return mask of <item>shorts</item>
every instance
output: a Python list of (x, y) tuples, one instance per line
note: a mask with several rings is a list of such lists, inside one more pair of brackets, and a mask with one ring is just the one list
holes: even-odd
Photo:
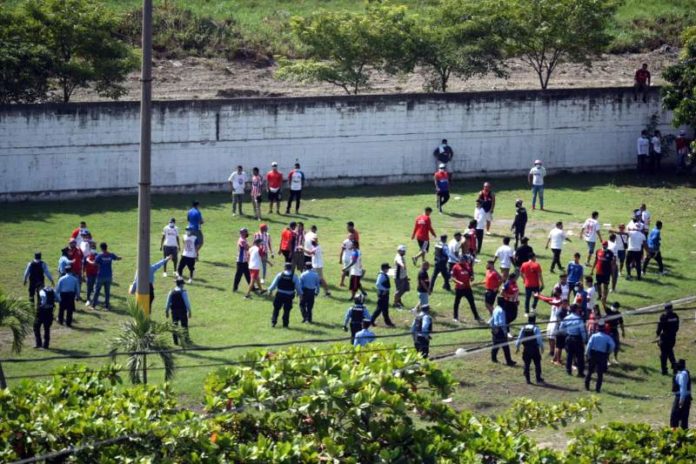
[(165, 258), (169, 256), (172, 256), (176, 257), (178, 254), (178, 247), (174, 246), (164, 246), (163, 249), (163, 257)]
[(424, 240), (417, 240), (419, 247), (420, 250), (424, 252), (428, 252), (429, 250), (429, 242), (428, 240), (422, 241)]
[(351, 275), (350, 278), (350, 290), (353, 292), (357, 292), (358, 290), (361, 286), (361, 280), (362, 276), (355, 275)]
[(426, 292), (418, 292), (419, 303), (421, 307), (429, 304), (429, 294)]
[(195, 267), (196, 259), (192, 257), (187, 257), (183, 256), (181, 259), (180, 264), (180, 268), (183, 270), (184, 267), (188, 267), (189, 271), (194, 271)]
[(595, 279), (595, 283), (598, 284), (609, 284), (610, 278), (610, 274), (602, 275), (604, 274), (596, 274)]
[(488, 222), (492, 222), (493, 218), (493, 214), (490, 210), (489, 212), (486, 212), (486, 221)]
[(250, 278), (251, 282), (253, 282), (260, 278), (259, 277), (260, 270), (258, 269), (250, 269)]
[(257, 196), (252, 199), (256, 202), (256, 203), (261, 204), (263, 199), (262, 195), (257, 195)]
[(617, 250), (617, 256), (619, 260), (619, 261), (623, 262), (626, 258), (626, 251), (625, 249), (623, 250)]
[(589, 254), (593, 254), (595, 249), (596, 242), (589, 242), (588, 240), (587, 244), (588, 252)]
[(484, 299), (485, 303), (490, 305), (494, 305), (496, 300), (496, 297), (498, 293), (496, 290), (486, 290), (485, 294), (484, 295)]
[(199, 230), (192, 230), (191, 232), (193, 235), (197, 237), (197, 241), (196, 245), (199, 247), (202, 247), (204, 243), (204, 238), (202, 230), (198, 229)]
[(275, 192), (269, 190), (268, 193), (268, 201), (271, 202), (281, 201), (282, 197), (281, 191), (279, 190)]
[(559, 349), (563, 350), (565, 347), (566, 335), (564, 334), (557, 333), (556, 336), (556, 348)]

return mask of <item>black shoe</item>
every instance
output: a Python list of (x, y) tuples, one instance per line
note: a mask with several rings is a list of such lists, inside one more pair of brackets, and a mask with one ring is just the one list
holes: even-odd
[(43, 347), (40, 345), (35, 345), (34, 349), (35, 348), (36, 349), (40, 349)]
[(272, 322), (272, 328), (275, 328), (276, 326), (276, 322)]
[(662, 374), (663, 376), (667, 376), (669, 375), (668, 371), (664, 370), (663, 369)]
[(545, 383), (545, 380), (542, 378), (537, 378), (536, 381), (537, 384), (541, 384)]
[(600, 389), (596, 389), (596, 393), (599, 393), (597, 394), (601, 393), (601, 390)]
[(585, 383), (585, 389), (588, 391), (590, 391), (590, 387), (589, 383)]
[(495, 359), (490, 360), (494, 363), (498, 363), (498, 360), (494, 358)]
[(387, 327), (394, 328), (396, 327), (396, 325), (392, 323), (387, 323), (387, 325), (386, 323)]
[(577, 377), (582, 378), (586, 377), (585, 376), (585, 374), (580, 372), (577, 375)]
[(517, 362), (513, 361), (508, 361), (510, 362), (506, 362), (506, 365), (510, 367), (513, 367), (517, 365)]
[(526, 383), (530, 385), (532, 384), (531, 380), (530, 379), (526, 379)]

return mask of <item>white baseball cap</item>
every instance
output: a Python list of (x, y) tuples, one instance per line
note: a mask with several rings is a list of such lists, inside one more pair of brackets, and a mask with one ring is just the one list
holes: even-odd
[(272, 168), (273, 167), (277, 167), (278, 165), (278, 163), (274, 161), (274, 162), (271, 163)]
[(404, 245), (400, 245), (397, 247), (397, 251), (406, 251), (406, 246)]
[(445, 169), (446, 167), (446, 165), (444, 163), (440, 163), (439, 165), (439, 169)]
[(537, 164), (541, 165), (542, 163), (542, 161), (538, 159), (534, 161), (534, 164), (537, 165)]

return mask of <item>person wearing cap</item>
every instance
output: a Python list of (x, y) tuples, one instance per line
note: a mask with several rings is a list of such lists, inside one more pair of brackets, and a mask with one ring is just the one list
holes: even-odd
[(248, 265), (250, 278), (249, 282), (248, 289), (245, 295), (245, 299), (251, 299), (251, 293), (256, 290), (262, 294), (265, 293), (261, 282), (260, 273), (263, 266), (263, 258), (261, 249), (262, 243), (262, 238), (255, 238), (252, 245), (249, 249), (248, 257)]
[(231, 173), (228, 179), (228, 183), (230, 184), (232, 196), (232, 216), (236, 216), (238, 210), (241, 217), (243, 214), (242, 208), (245, 190), (246, 185), (248, 181), (247, 175), (242, 166), (238, 165), (235, 171)]
[[(173, 267), (176, 271), (178, 263), (178, 254), (181, 246), (178, 226), (177, 228), (175, 218), (171, 218), (168, 224), (164, 227), (160, 243), (160, 251), (163, 251), (163, 257), (165, 258), (171, 256)], [(163, 269), (163, 277), (167, 277), (167, 263), (165, 262)]]
[(385, 323), (388, 327), (395, 327), (390, 318), (389, 313), (389, 296), (391, 285), (388, 272), (391, 266), (387, 263), (383, 263), (380, 268), (380, 271), (377, 276), (375, 284), (377, 292), (377, 302), (376, 309), (372, 316), (371, 323), (375, 325), (376, 320), (380, 314), (383, 316)]
[(347, 332), (349, 328), (351, 333), (350, 344), (354, 344), (356, 334), (362, 329), (363, 320), (367, 320), (371, 321), (369, 310), (364, 305), (364, 296), (359, 295), (353, 299), (354, 305), (347, 309), (344, 317), (343, 330)]
[(109, 252), (107, 243), (103, 242), (100, 245), (101, 253), (96, 257), (95, 262), (98, 267), (98, 271), (95, 286), (94, 298), (91, 305), (96, 309), (99, 303), (99, 296), (103, 286), (105, 294), (104, 309), (108, 311), (110, 308), (110, 291), (113, 278), (113, 270), (112, 266), (113, 262), (123, 259), (110, 251)]
[(420, 307), (420, 309), (413, 322), (410, 330), (413, 337), (415, 350), (425, 359), (428, 359), (432, 328), (432, 319), (430, 315), (430, 306), (427, 304)]
[(568, 375), (572, 375), (572, 370), (574, 360), (578, 370), (578, 377), (584, 377), (585, 371), (584, 345), (587, 340), (587, 334), (584, 321), (580, 314), (582, 310), (579, 306), (573, 305), (570, 312), (560, 323), (559, 329), (566, 335), (565, 346), (567, 354), (566, 363), (566, 371)]
[(362, 285), (361, 280), (365, 272), (362, 263), (362, 252), (360, 249), (359, 242), (354, 239), (352, 246), (351, 258), (349, 264), (343, 269), (343, 273), (348, 273), (350, 277), (349, 286), (351, 294), (351, 299), (355, 298), (356, 294), (359, 292), (363, 297), (367, 295)]
[(281, 191), (283, 179), (283, 174), (278, 169), (278, 163), (274, 161), (271, 164), (271, 170), (266, 173), (266, 186), (269, 204), (269, 214), (273, 213), (273, 205), (276, 204), (276, 213), (280, 215), (280, 204), (282, 197), (282, 191)]
[(321, 286), (321, 280), (319, 276), (312, 267), (312, 264), (309, 262), (305, 264), (305, 269), (300, 277), (300, 281), (302, 289), (302, 294), (299, 305), (302, 317), (303, 318), (302, 323), (313, 323), (313, 309), (315, 302), (315, 297), (319, 294)]
[(454, 238), (449, 241), (447, 245), (448, 249), (448, 262), (447, 264), (448, 268), (449, 273), (454, 265), (459, 262), (459, 258), (462, 254), (462, 248), (464, 244), (463, 239), (463, 233), (457, 230), (454, 234)]
[(506, 303), (502, 297), (499, 297), (496, 306), (493, 311), (489, 323), (491, 329), (492, 339), (491, 359), (493, 363), (498, 363), (497, 356), (500, 348), (502, 348), (507, 366), (515, 366), (517, 363), (512, 359), (508, 342), (509, 323), (506, 317), (506, 313), (504, 306)]
[(271, 237), (269, 233), (267, 224), (263, 223), (259, 227), (259, 231), (254, 234), (254, 241), (260, 238), (261, 242), (259, 248), (262, 259), (262, 269), (260, 283), (264, 285), (266, 277), (268, 264), (270, 264), (269, 257), (273, 259), (275, 258), (271, 241)]
[(395, 274), (395, 284), (396, 290), (394, 294), (394, 300), (393, 305), (398, 309), (403, 308), (402, 297), (404, 294), (410, 290), (410, 283), (406, 266), (406, 258), (405, 260), (406, 249), (406, 245), (399, 245), (397, 248), (397, 253), (394, 258)]
[(448, 235), (440, 235), (440, 241), (435, 244), (434, 249), (434, 270), (430, 284), (429, 293), (432, 294), (435, 284), (438, 275), (442, 275), (443, 281), (443, 288), (447, 291), (451, 291), (449, 279), (450, 279), (448, 264), (449, 260), (449, 249), (447, 241)]
[(417, 263), (419, 257), (425, 262), (425, 257), (429, 249), (429, 244), (430, 236), (437, 237), (437, 236), (432, 226), (431, 218), (432, 208), (426, 207), (423, 214), (416, 218), (411, 237), (411, 240), (416, 239), (419, 247), (419, 252), (411, 258), (414, 265), (414, 267)]
[(45, 284), (45, 277), (49, 280), (53, 286), (56, 285), (46, 263), (42, 259), (41, 251), (34, 254), (34, 259), (28, 263), (25, 269), (23, 277), (23, 285), (27, 286), (27, 281), (29, 284), (28, 289), (29, 299), (34, 307), (36, 304), (36, 300), (35, 295), (37, 295), (40, 288), (42, 288)]
[(433, 155), (435, 159), (436, 167), (439, 167), (439, 165), (444, 164), (446, 169), (448, 164), (452, 159), (454, 155), (451, 147), (448, 143), (447, 139), (442, 139), (441, 144), (437, 146), (433, 152)]
[(247, 240), (249, 234), (247, 228), (241, 228), (239, 231), (239, 238), (237, 243), (236, 264), (236, 270), (234, 278), (232, 291), (236, 293), (243, 276), (249, 286), (251, 283), (249, 268), (249, 245)]
[(252, 170), (252, 174), (250, 182), (251, 188), (251, 198), (254, 211), (255, 219), (260, 222), (261, 219), (261, 205), (262, 201), (265, 182), (264, 178), (260, 174), (259, 167), (254, 167)]
[(453, 319), (455, 322), (459, 322), (459, 308), (462, 298), (466, 298), (473, 314), (474, 318), (477, 322), (483, 322), (477, 311), (472, 289), (470, 284), (474, 281), (474, 276), (470, 266), (466, 263), (464, 255), (462, 256), (459, 263), (452, 268), (451, 278), (455, 285), (455, 296), (453, 308)]
[[(33, 330), (35, 337), (35, 348), (41, 348), (48, 349), (50, 342), (50, 331), (53, 321), (53, 315), (55, 304), (57, 300), (55, 290), (49, 286), (45, 288), (42, 283), (37, 291), (38, 301), (36, 308), (36, 313), (33, 326)], [(41, 329), (43, 326), (43, 340), (41, 334)]]
[(78, 291), (75, 296), (77, 301), (82, 301), (81, 296), (82, 271), (82, 267), (84, 259), (83, 253), (80, 247), (78, 247), (78, 243), (74, 238), (69, 241), (67, 256), (71, 262), (71, 267), (73, 275), (75, 276), (78, 282)]
[[(473, 216), (474, 218), (470, 223), (469, 239), (470, 243), (475, 240), (476, 244), (476, 247), (469, 246), (469, 251), (476, 255), (480, 254), (481, 252), (487, 219), (486, 213), (482, 203), (480, 200), (476, 200), (476, 204)], [(473, 238), (471, 232), (471, 226), (473, 226)]]
[(287, 203), (286, 214), (290, 214), (291, 205), (294, 199), (295, 203), (295, 214), (298, 214), (300, 208), (302, 192), (306, 184), (306, 178), (304, 173), (300, 167), (300, 163), (295, 163), (293, 168), (288, 175), (288, 183), (290, 192)]
[(615, 341), (606, 332), (606, 330), (600, 330), (590, 336), (585, 351), (585, 355), (588, 360), (588, 369), (584, 381), (585, 389), (589, 392), (592, 375), (596, 369), (597, 375), (596, 388), (596, 392), (600, 394), (604, 374), (607, 369), (608, 359), (611, 352), (615, 350)]
[(616, 258), (614, 254), (608, 247), (608, 241), (602, 241), (602, 248), (596, 251), (594, 262), (590, 270), (590, 274), (595, 273), (595, 278), (596, 286), (600, 299), (605, 307), (608, 294), (611, 277), (616, 267)]
[(91, 248), (91, 243), (93, 243), (92, 237), (90, 231), (86, 229), (81, 231), (80, 240), (77, 240), (77, 244), (81, 251), (84, 257), (88, 256)]
[(675, 146), (677, 158), (676, 169), (677, 175), (686, 170), (686, 160), (689, 152), (689, 148), (690, 142), (684, 129), (680, 129), (678, 135), (675, 139)]
[[(151, 265), (149, 271), (149, 286), (150, 306), (151, 308), (155, 297), (154, 286), (157, 269), (158, 270), (163, 267), (173, 256), (167, 256), (161, 260)], [(136, 271), (133, 282), (130, 288), (130, 294), (135, 295), (137, 290), (137, 279), (138, 281), (137, 271)]]
[(78, 243), (78, 245), (80, 244), (83, 239), (83, 234), (87, 229), (87, 225), (85, 221), (80, 221), (79, 226), (73, 230), (70, 236), (71, 239), (75, 239)]
[(675, 365), (675, 374), (673, 380), (672, 390), (675, 396), (670, 416), (670, 425), (673, 429), (679, 427), (685, 430), (688, 430), (688, 420), (692, 398), (690, 373), (686, 368), (686, 363), (684, 359), (680, 359)]
[[(614, 359), (615, 363), (619, 363), (618, 354), (621, 349), (620, 335), (625, 339), (625, 332), (624, 321), (620, 311), (621, 306), (619, 302), (615, 302), (605, 309), (606, 313), (604, 320), (605, 320), (606, 328), (608, 328), (608, 332), (607, 332), (614, 342)], [(595, 308), (599, 308), (596, 304)], [(621, 332), (619, 335), (619, 328)]]
[[(477, 200), (481, 202), (481, 206), (485, 213), (485, 219), (486, 223), (485, 225), (487, 234), (490, 234), (490, 229), (496, 204), (496, 199), (495, 194), (492, 190), (492, 185), (488, 182), (484, 182), (482, 190), (478, 194)], [(478, 252), (480, 253), (480, 243)]]
[(436, 172), (435, 172), (433, 177), (436, 191), (436, 206), (440, 214), (444, 213), (442, 207), (450, 200), (450, 177), (446, 170), (446, 164), (440, 163)]
[(85, 280), (87, 289), (86, 300), (85, 305), (90, 307), (94, 291), (99, 268), (96, 262), (97, 254), (95, 249), (91, 249), (85, 259), (83, 269), (83, 279)]
[(71, 266), (69, 265), (65, 267), (65, 273), (58, 281), (55, 290), (55, 297), (59, 304), (58, 322), (61, 326), (65, 323), (68, 327), (72, 327), (73, 315), (75, 308), (75, 298), (79, 290), (79, 283), (77, 278), (72, 272)]
[(376, 336), (373, 332), (369, 330), (371, 323), (371, 319), (366, 319), (362, 321), (362, 330), (361, 330), (355, 334), (353, 345), (356, 346), (365, 346), (370, 343), (376, 341)]
[(192, 234), (196, 236), (197, 240), (196, 245), (198, 250), (200, 250), (204, 243), (204, 238), (202, 230), (202, 225), (204, 224), (204, 220), (200, 211), (199, 207), (200, 203), (197, 201), (192, 201), (192, 208), (187, 212), (187, 216), (188, 224), (187, 228), (190, 228)]
[(531, 384), (530, 373), (531, 362), (534, 362), (536, 383), (540, 384), (545, 381), (541, 376), (542, 372), (541, 359), (541, 355), (544, 349), (540, 328), (536, 325), (536, 315), (530, 315), (526, 325), (524, 325), (515, 344), (518, 353), (521, 345), (523, 346), (522, 358), (524, 363), (524, 368), (523, 372), (527, 384)]
[[(184, 279), (180, 277), (176, 279), (176, 286), (168, 294), (165, 307), (165, 316), (168, 320), (171, 311), (172, 321), (173, 325), (177, 326), (181, 326), (183, 334), (182, 344), (186, 345), (190, 343), (188, 328), (188, 321), (191, 317), (191, 306), (187, 291), (184, 288)], [(174, 346), (179, 344), (179, 335), (178, 331), (172, 332)]]
[(517, 249), (520, 241), (524, 236), (525, 234), (526, 225), (528, 221), (528, 216), (526, 208), (523, 205), (523, 200), (517, 199), (515, 203), (516, 212), (511, 226), (511, 230), (514, 234), (515, 240), (514, 248)]
[(528, 183), (532, 189), (532, 209), (536, 210), (536, 204), (537, 196), (539, 197), (540, 209), (544, 211), (544, 178), (546, 175), (546, 169), (542, 165), (542, 161), (538, 159), (534, 161), (534, 165), (530, 170), (528, 174)]
[(655, 226), (650, 232), (647, 239), (647, 253), (643, 263), (643, 274), (647, 274), (647, 267), (651, 259), (655, 259), (658, 265), (658, 272), (661, 276), (666, 274), (663, 263), (660, 249), (661, 247), (661, 230), (663, 226), (662, 221), (657, 220)]
[(292, 263), (285, 263), (283, 271), (277, 274), (268, 289), (269, 295), (277, 289), (273, 302), (273, 310), (271, 322), (273, 327), (276, 326), (281, 307), (283, 309), (282, 322), (283, 327), (286, 328), (289, 326), (289, 319), (295, 294), (302, 298), (302, 286), (299, 278), (293, 272), (293, 267)]
[(197, 261), (199, 247), (198, 244), (198, 239), (191, 228), (187, 226), (183, 240), (183, 247), (182, 256), (177, 269), (177, 275), (183, 279), (183, 271), (185, 267), (189, 269), (189, 276), (188, 283), (192, 283), (194, 274), (196, 259)]
[(668, 375), (667, 364), (668, 359), (671, 365), (675, 365), (674, 347), (676, 343), (676, 337), (679, 330), (680, 321), (679, 317), (673, 310), (673, 305), (669, 303), (664, 306), (664, 313), (660, 316), (656, 332), (658, 339), (658, 344), (660, 351), (660, 358), (661, 370), (663, 375)]

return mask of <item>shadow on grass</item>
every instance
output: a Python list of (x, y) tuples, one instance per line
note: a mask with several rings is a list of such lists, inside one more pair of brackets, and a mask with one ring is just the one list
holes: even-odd
[(577, 388), (574, 388), (553, 384), (546, 382), (545, 383), (537, 384), (532, 384), (537, 387), (552, 390), (566, 392), (576, 392), (581, 391)]
[(643, 401), (647, 401), (651, 400), (651, 397), (622, 392), (618, 392), (610, 391), (605, 390), (604, 393), (608, 394), (607, 395), (625, 399), (629, 399)]

